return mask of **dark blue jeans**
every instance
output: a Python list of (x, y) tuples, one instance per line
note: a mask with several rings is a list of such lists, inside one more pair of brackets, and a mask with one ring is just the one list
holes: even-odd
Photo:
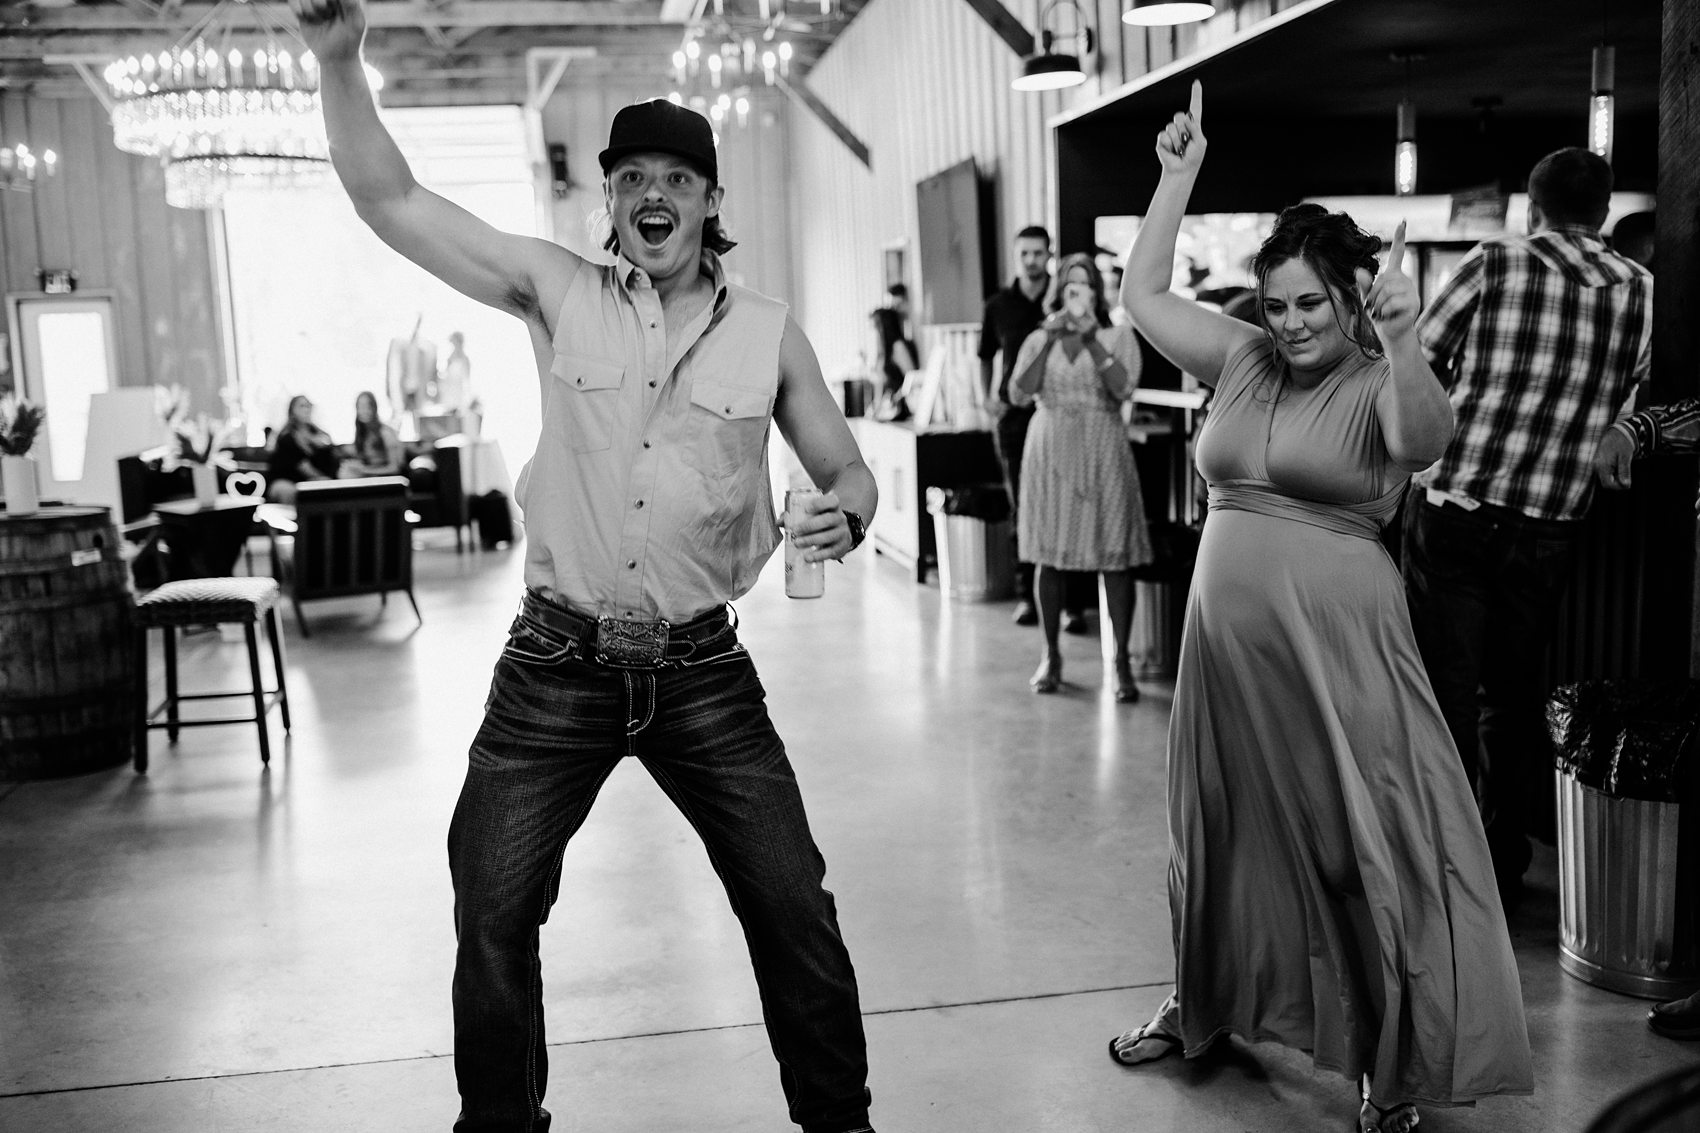
[(1567, 584), (1580, 523), (1537, 520), (1510, 509), (1485, 504), (1473, 511), (1428, 503), (1421, 488), (1413, 488), (1406, 505), (1403, 568), (1412, 623), (1428, 676), (1468, 775), (1477, 788), (1488, 840), (1502, 885), (1519, 880), (1531, 859), (1527, 833), (1548, 829), (1551, 823), (1531, 808), (1552, 806), (1552, 758), (1545, 723), (1544, 664), (1559, 603)]
[(458, 947), (453, 989), (456, 1073), (463, 1106), (456, 1133), (542, 1133), (550, 1119), (541, 1107), (547, 1076), (538, 933), (556, 899), (565, 846), (584, 821), (601, 786), (622, 758), (636, 756), (699, 833), (743, 927), (790, 1116), (807, 1133), (847, 1133), (868, 1128), (867, 1063), (855, 977), (790, 764), (766, 711), (762, 686), (732, 627), (693, 655), (703, 659), (648, 669), (617, 669), (587, 661), (537, 598), (528, 594), (500, 659), (449, 834)]

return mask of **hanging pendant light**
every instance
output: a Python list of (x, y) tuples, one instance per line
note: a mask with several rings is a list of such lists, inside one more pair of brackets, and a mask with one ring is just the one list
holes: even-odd
[(1094, 41), (1091, 29), (1085, 26), (1083, 15), (1076, 0), (1066, 0), (1075, 11), (1075, 30), (1070, 37), (1078, 54), (1051, 50), (1062, 40), (1049, 28), (1050, 18), (1060, 0), (1052, 0), (1041, 13), (1040, 50), (1023, 60), (1021, 74), (1010, 83), (1013, 90), (1028, 92), (1062, 89), (1084, 83), (1086, 76), (1080, 57), (1093, 51)]
[(1393, 52), (1389, 58), (1404, 65), (1403, 95), (1396, 109), (1395, 191), (1398, 196), (1409, 196), (1415, 193), (1417, 182), (1418, 154), (1416, 136), (1416, 105), (1411, 96), (1411, 64), (1426, 57), (1419, 52)]
[(1415, 193), (1417, 180), (1416, 105), (1408, 99), (1400, 102), (1397, 108), (1397, 136), (1395, 162), (1395, 181), (1396, 195), (1409, 196)]
[(1588, 149), (1610, 163), (1613, 157), (1615, 102), (1613, 90), (1615, 83), (1615, 48), (1608, 44), (1601, 44), (1592, 50), (1592, 96), (1590, 102), (1588, 134)]
[(1136, 26), (1170, 26), (1210, 19), (1215, 15), (1215, 8), (1213, 4), (1204, 0), (1133, 0), (1133, 7), (1122, 15), (1122, 22)]

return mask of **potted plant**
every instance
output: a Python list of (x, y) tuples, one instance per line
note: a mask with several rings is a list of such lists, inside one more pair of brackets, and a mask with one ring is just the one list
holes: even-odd
[(162, 471), (171, 472), (182, 466), (189, 466), (196, 500), (203, 504), (212, 503), (217, 497), (218, 487), (216, 463), (223, 448), (240, 430), (240, 423), (210, 419), (205, 413), (193, 415), (188, 412), (188, 398), (181, 386), (156, 387), (156, 403), (170, 434), (170, 439), (158, 455)]
[(44, 420), (44, 411), (26, 400), (9, 393), (0, 398), (0, 490), (3, 490), (7, 512), (11, 515), (27, 515), (39, 509), (39, 492), (34, 458), (28, 455)]

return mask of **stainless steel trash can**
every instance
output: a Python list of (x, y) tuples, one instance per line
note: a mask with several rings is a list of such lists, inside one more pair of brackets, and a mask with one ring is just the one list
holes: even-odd
[(983, 602), (1005, 599), (1013, 592), (1015, 564), (1012, 525), (1007, 520), (993, 522), (971, 516), (935, 513), (934, 520), (941, 590), (952, 600), (964, 602)]
[[(1584, 784), (1562, 768), (1557, 773), (1559, 806), (1560, 966), (1573, 977), (1615, 992), (1657, 999), (1678, 998), (1700, 987), (1700, 944), (1696, 906), (1700, 904), (1700, 847), (1683, 842), (1683, 804), (1614, 797)], [(1700, 824), (1690, 815), (1688, 837), (1691, 843)]]

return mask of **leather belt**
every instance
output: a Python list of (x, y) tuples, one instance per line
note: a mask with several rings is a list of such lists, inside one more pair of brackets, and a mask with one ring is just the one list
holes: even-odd
[(649, 620), (596, 617), (557, 603), (529, 589), (522, 602), (522, 614), (550, 630), (553, 634), (573, 643), (578, 658), (614, 667), (647, 668), (701, 657), (708, 652), (707, 647), (733, 630), (727, 606), (718, 607), (678, 626), (661, 619)]

